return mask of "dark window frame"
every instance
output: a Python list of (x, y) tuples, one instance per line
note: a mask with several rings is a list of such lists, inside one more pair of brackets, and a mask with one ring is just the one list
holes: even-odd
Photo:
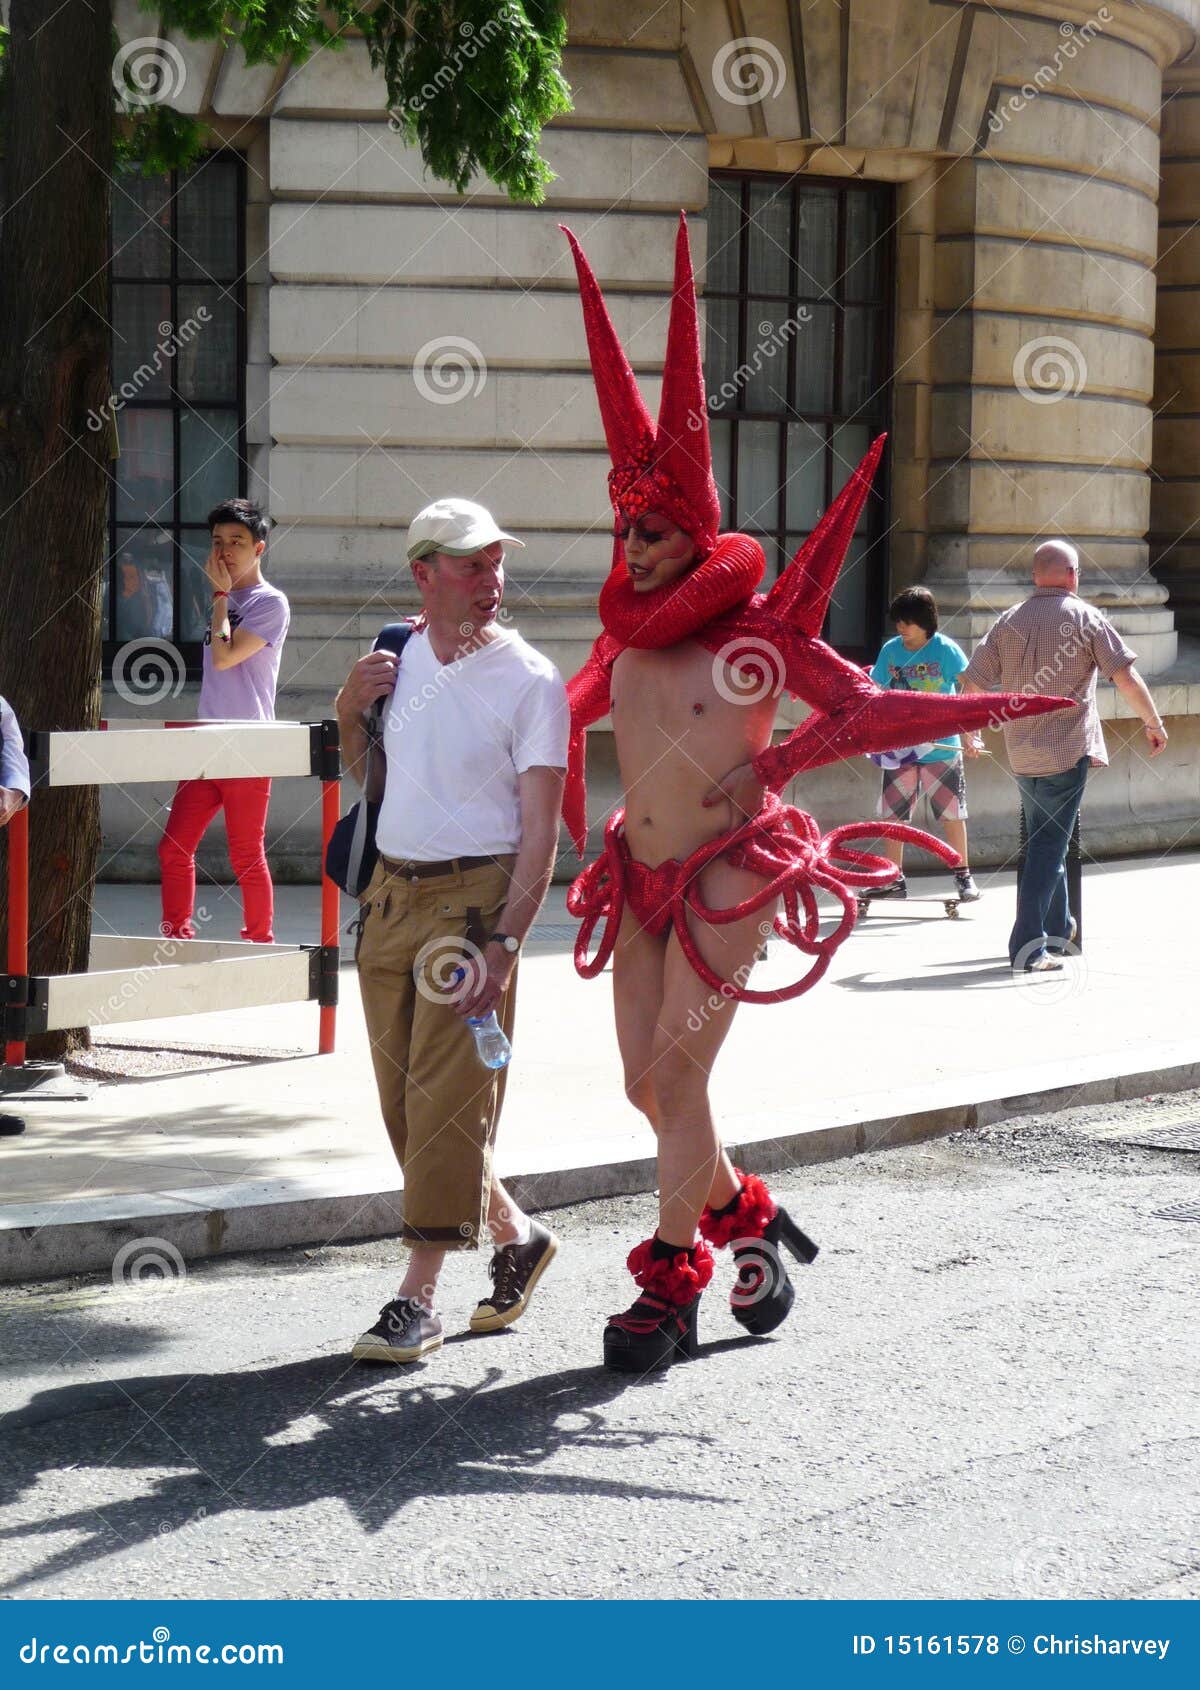
[[(771, 411), (743, 409), (745, 388), (709, 417), (730, 423), (728, 506), (735, 526), (738, 519), (738, 433), (742, 423), (775, 423), (778, 435), (776, 526), (757, 525), (748, 530), (763, 539), (770, 555), (772, 542), (780, 555), (786, 555), (787, 425), (802, 422), (824, 430), (823, 508), (827, 508), (853, 467), (837, 465), (832, 440), (838, 426), (868, 423), (871, 435), (891, 429), (894, 374), (896, 206), (894, 190), (888, 184), (796, 174), (789, 176), (752, 170), (720, 169), (709, 174), (728, 193), (732, 184), (739, 185), (740, 216), (736, 291), (705, 284), (704, 300), (737, 303), (737, 344), (734, 368), (744, 365), (749, 354), (748, 316), (752, 304), (779, 303), (793, 315), (803, 304), (833, 304), (832, 410), (802, 412), (791, 401), (796, 389), (796, 336), (790, 336), (787, 349), (787, 404)], [(866, 571), (865, 644), (840, 646), (844, 654), (858, 661), (874, 661), (883, 635), (888, 591), (888, 543), (891, 527), (889, 456), (885, 450), (869, 508), (868, 549), (861, 567)], [(785, 294), (749, 284), (752, 187), (765, 185), (789, 196), (789, 292)], [(798, 267), (800, 209), (806, 188), (836, 200), (836, 275), (828, 292), (801, 288)], [(869, 302), (846, 298), (846, 246), (849, 196), (863, 193), (875, 196), (880, 208), (880, 257), (878, 291)], [(875, 361), (883, 379), (871, 399), (856, 408), (845, 399), (844, 336), (848, 310), (865, 304), (875, 312)], [(768, 563), (768, 579), (778, 572)]]
[[(248, 343), (246, 270), (247, 162), (244, 155), (230, 148), (215, 148), (185, 171), (172, 170), (169, 175), (169, 275), (123, 276), (114, 275), (111, 227), (108, 274), (110, 300), (113, 286), (170, 289), (170, 321), (177, 330), (180, 322), (179, 288), (214, 285), (233, 298), (235, 326), (235, 393), (223, 399), (184, 399), (177, 391), (175, 377), (177, 358), (167, 360), (168, 390), (166, 396), (124, 399), (115, 423), (119, 438), (122, 415), (140, 410), (171, 411), (172, 465), (172, 496), (169, 522), (149, 517), (139, 521), (117, 518), (117, 487), (120, 459), (114, 460), (109, 494), (107, 575), (109, 612), (102, 632), (102, 663), (105, 682), (111, 680), (113, 659), (130, 640), (149, 639), (150, 635), (117, 638), (116, 625), (119, 585), (117, 571), (117, 529), (154, 530), (170, 534), (172, 565), (172, 643), (183, 658), (189, 683), (202, 679), (203, 640), (180, 638), (183, 556), (181, 542), (184, 536), (208, 533), (204, 523), (181, 520), (181, 420), (186, 412), (237, 412), (237, 487), (228, 496), (247, 496), (247, 371)], [(179, 269), (179, 196), (186, 177), (214, 168), (234, 171), (236, 278), (232, 281), (214, 279), (203, 266), (203, 255), (191, 254), (200, 273), (181, 277)]]

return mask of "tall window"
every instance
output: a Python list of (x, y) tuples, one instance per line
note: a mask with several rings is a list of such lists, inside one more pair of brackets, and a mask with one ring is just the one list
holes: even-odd
[(236, 155), (218, 152), (187, 171), (156, 178), (123, 175), (114, 179), (112, 206), (113, 393), (119, 456), (114, 462), (110, 513), (110, 557), (105, 589), (106, 658), (131, 639), (150, 636), (169, 640), (181, 650), (193, 671), (198, 669), (210, 595), (203, 568), (210, 544), (204, 517), (220, 499), (244, 494), (245, 351), (244, 166)]
[[(892, 287), (890, 190), (873, 185), (719, 173), (710, 180), (705, 298), (707, 310), (706, 374), (715, 470), (727, 525), (756, 535), (765, 546), (770, 579), (786, 564), (880, 429), (888, 427)], [(824, 637), (855, 656), (874, 650), (881, 629), (885, 581), (885, 503), (878, 495), (867, 502), (836, 589)]]

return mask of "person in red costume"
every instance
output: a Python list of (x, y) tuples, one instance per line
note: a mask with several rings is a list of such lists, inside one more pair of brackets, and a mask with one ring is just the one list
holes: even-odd
[[(713, 1247), (731, 1246), (738, 1272), (731, 1298), (733, 1316), (749, 1333), (766, 1334), (788, 1317), (795, 1295), (779, 1247), (810, 1263), (818, 1249), (775, 1201), (760, 1178), (734, 1167), (718, 1139), (707, 1095), (711, 1071), (739, 1001), (780, 1002), (814, 986), (855, 922), (857, 890), (894, 877), (894, 865), (851, 844), (879, 834), (919, 844), (953, 866), (956, 854), (924, 832), (898, 823), (850, 824), (822, 837), (812, 817), (780, 800), (779, 791), (795, 774), (865, 751), (883, 751), (1057, 707), (1063, 701), (1006, 695), (933, 695), (883, 690), (819, 639), (832, 589), (884, 446), (880, 437), (769, 593), (757, 593), (766, 562), (758, 541), (738, 533), (719, 534), (719, 498), (712, 474), (694, 286), (685, 220), (681, 216), (659, 418), (651, 421), (585, 255), (570, 230), (592, 367), (612, 466), (608, 484), (616, 518), (613, 566), (599, 597), (602, 631), (585, 665), (567, 686), (573, 721), (563, 814), (581, 856), (586, 842), (585, 729), (610, 711), (626, 803), (608, 821), (603, 854), (573, 883), (567, 906), (582, 922), (575, 949), (577, 971), (591, 978), (613, 960), (614, 1010), (628, 1098), (649, 1118), (658, 1140), (660, 1215), (657, 1231), (627, 1258), (639, 1297), (604, 1328), (604, 1360), (609, 1367), (641, 1373), (696, 1354), (698, 1301), (713, 1272)], [(788, 987), (755, 991), (746, 982), (771, 927), (810, 960), (802, 977)], [(785, 688), (814, 711), (783, 744), (770, 745), (777, 700)], [(820, 888), (841, 902), (840, 922), (822, 936), (816, 898)], [(596, 955), (587, 955), (599, 923), (604, 923)]]

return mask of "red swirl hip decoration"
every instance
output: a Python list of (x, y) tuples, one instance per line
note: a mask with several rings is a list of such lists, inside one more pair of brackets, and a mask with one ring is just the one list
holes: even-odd
[[(852, 848), (852, 840), (883, 837), (901, 840), (930, 852), (952, 867), (958, 864), (957, 854), (935, 837), (903, 823), (879, 821), (845, 824), (822, 836), (813, 816), (769, 794), (762, 810), (740, 827), (699, 847), (677, 868), (666, 904), (674, 931), (695, 973), (716, 993), (748, 1003), (780, 1003), (798, 997), (822, 979), (836, 951), (855, 926), (858, 890), (887, 883), (896, 874), (895, 865), (879, 855)], [(773, 931), (812, 960), (805, 974), (788, 986), (757, 992), (716, 975), (698, 951), (687, 916), (716, 927), (737, 922), (781, 900), (783, 912), (773, 915)], [(616, 811), (606, 826), (603, 854), (577, 877), (567, 894), (567, 910), (581, 922), (574, 949), (575, 967), (582, 978), (595, 978), (607, 964), (614, 950), (627, 898), (628, 849), (623, 834), (624, 810)], [(719, 857), (762, 876), (765, 885), (737, 905), (711, 909), (698, 897), (697, 880), (705, 865)], [(841, 916), (835, 927), (822, 937), (816, 893), (821, 888), (841, 903)], [(589, 947), (600, 922), (604, 924), (596, 954), (589, 960)]]

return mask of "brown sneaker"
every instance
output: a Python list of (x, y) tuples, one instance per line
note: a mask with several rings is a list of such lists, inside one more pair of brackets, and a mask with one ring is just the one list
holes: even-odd
[(443, 1342), (443, 1328), (439, 1315), (430, 1312), (412, 1299), (398, 1297), (383, 1306), (377, 1323), (357, 1339), (352, 1350), (352, 1360), (359, 1361), (409, 1363), (440, 1347)]
[(470, 1330), (481, 1333), (497, 1331), (507, 1327), (525, 1311), (536, 1284), (556, 1253), (559, 1242), (549, 1230), (533, 1219), (531, 1239), (524, 1245), (510, 1244), (494, 1251), (489, 1270), (493, 1283), (492, 1293), (480, 1302), (469, 1322)]

